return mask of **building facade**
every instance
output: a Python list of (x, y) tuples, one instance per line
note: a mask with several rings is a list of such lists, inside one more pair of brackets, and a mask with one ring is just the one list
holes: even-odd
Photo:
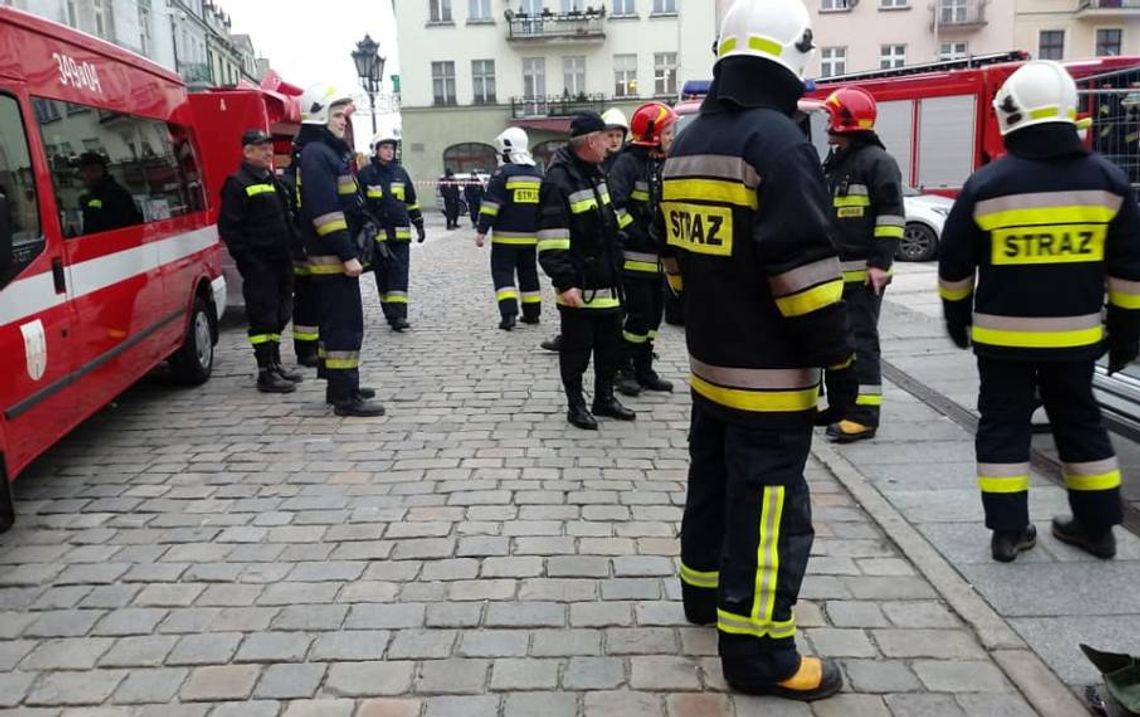
[(1140, 55), (1140, 0), (1013, 0), (1016, 4), (1016, 17), (1014, 43), (1016, 47), (1029, 51), (1036, 57), (1051, 59), (1069, 59), (1111, 55)]
[(455, 171), (494, 170), (493, 138), (510, 124), (528, 129), (535, 154), (544, 159), (566, 140), (571, 115), (582, 110), (602, 111), (615, 105), (628, 113), (651, 98), (676, 99), (685, 80), (711, 78), (716, 19), (705, 0), (589, 0), (482, 0), (397, 0), (395, 7), (400, 44), (400, 96), (403, 142), (402, 159), (416, 179), (433, 179), (449, 167)]

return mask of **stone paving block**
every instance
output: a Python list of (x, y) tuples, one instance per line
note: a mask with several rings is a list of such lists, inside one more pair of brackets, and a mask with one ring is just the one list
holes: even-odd
[(343, 699), (317, 699), (315, 700), (301, 700), (289, 702), (282, 717), (352, 717), (356, 705), (353, 700)]
[(196, 602), (196, 606), (207, 607), (237, 607), (253, 605), (264, 590), (263, 586), (253, 585), (218, 584), (209, 586)]
[(339, 662), (379, 660), (383, 656), (390, 638), (390, 631), (344, 630), (323, 634), (317, 638), (310, 651), (310, 660)]
[[(114, 640), (109, 638), (71, 638), (42, 641), (36, 645), (34, 650), (24, 658), (20, 666), (23, 670), (86, 670), (93, 669), (102, 655), (112, 648)], [(0, 650), (4, 646), (0, 642)]]
[(925, 686), (932, 691), (947, 692), (1008, 692), (1011, 688), (1001, 670), (990, 661), (948, 660), (917, 660), (912, 665), (913, 669)]
[(493, 603), (487, 606), (484, 623), (487, 627), (560, 627), (566, 625), (566, 606), (556, 603), (534, 602), (518, 603)]
[(690, 694), (676, 694), (667, 696), (666, 701), (667, 712), (670, 717), (712, 717), (731, 714), (730, 700), (726, 695), (705, 693), (703, 694), (694, 693)]
[(214, 705), (176, 704), (137, 706), (132, 711), (131, 717), (205, 717)]
[(76, 607), (94, 588), (89, 585), (74, 585), (70, 586), (53, 587), (41, 594), (31, 606), (32, 610), (36, 611), (70, 609)]
[(190, 672), (185, 668), (154, 668), (136, 669), (130, 671), (128, 676), (114, 693), (113, 701), (117, 704), (169, 703), (176, 695)]
[(1006, 695), (984, 694), (957, 694), (956, 699), (968, 717), (1033, 717), (1037, 714), (1024, 700), (1019, 694)]
[(523, 692), (511, 694), (506, 697), (503, 713), (503, 717), (534, 717), (538, 715), (545, 717), (575, 717), (578, 713), (578, 695), (555, 692)]
[(426, 609), (423, 604), (409, 603), (392, 605), (376, 604), (367, 604), (353, 605), (344, 624), (344, 629), (350, 630), (365, 629), (393, 629), (419, 627), (423, 625)]
[(108, 699), (127, 675), (127, 671), (117, 670), (97, 670), (93, 671), (63, 671), (44, 673), (26, 697), (26, 705), (34, 706), (100, 705)]
[(484, 695), (480, 696), (450, 696), (429, 698), (426, 702), (425, 717), (473, 717), (485, 715), (493, 716), (498, 714), (500, 706), (500, 697), (495, 695)]
[(843, 661), (843, 667), (847, 677), (847, 683), (853, 691), (863, 693), (885, 693), (918, 691), (922, 688), (918, 680), (906, 663), (900, 660), (890, 660), (876, 659), (870, 660), (848, 659)]
[(871, 631), (873, 637), (883, 654), (888, 657), (905, 658), (927, 657), (941, 659), (980, 659), (986, 655), (974, 639), (972, 634), (963, 630), (893, 629), (876, 629)]
[(362, 701), (354, 717), (419, 717), (422, 709), (422, 701), (418, 699), (379, 698)]
[(28, 654), (42, 646), (42, 643), (38, 643), (34, 641), (12, 640), (0, 641), (0, 673), (13, 670)]
[(421, 580), (438, 581), (470, 580), (478, 577), (480, 569), (480, 562), (472, 558), (455, 558), (426, 562), (421, 573)]
[(31, 638), (75, 637), (81, 637), (89, 633), (96, 623), (104, 616), (105, 612), (96, 610), (65, 610), (45, 612), (23, 630), (23, 636)]
[(664, 710), (660, 695), (650, 693), (625, 691), (600, 691), (586, 693), (584, 700), (584, 717), (660, 717)]
[(538, 657), (577, 656), (575, 655), (592, 656), (601, 654), (602, 633), (598, 630), (588, 629), (573, 629), (561, 630), (541, 629), (532, 631), (531, 646), (531, 655)]
[(894, 717), (965, 717), (965, 713), (961, 708), (952, 695), (932, 694), (895, 694), (885, 696), (885, 701)]
[(153, 633), (158, 625), (167, 617), (167, 610), (155, 608), (129, 608), (110, 612), (93, 628), (92, 634), (104, 636), (118, 636), (141, 635)]
[(208, 627), (209, 631), (226, 632), (236, 631), (249, 632), (255, 632), (268, 630), (272, 620), (279, 611), (278, 607), (237, 607), (222, 609)]
[(121, 583), (110, 585), (101, 585), (96, 587), (79, 603), (78, 607), (86, 609), (103, 609), (114, 610), (129, 607), (140, 590), (140, 586)]
[(182, 701), (190, 702), (246, 699), (250, 697), (261, 670), (259, 665), (212, 665), (195, 668), (181, 690), (180, 697)]
[(636, 620), (639, 625), (658, 626), (686, 626), (691, 624), (685, 617), (682, 605), (678, 601), (641, 602), (636, 605), (635, 610)]
[(253, 694), (259, 699), (308, 699), (315, 695), (325, 675), (326, 665), (313, 663), (314, 664), (277, 664), (268, 666), (262, 674)]
[(456, 655), (468, 657), (513, 657), (526, 655), (531, 634), (525, 630), (501, 630), (483, 629), (463, 633), (460, 644), (456, 650)]
[(426, 627), (447, 628), (468, 628), (477, 626), (481, 623), (483, 607), (481, 604), (467, 603), (440, 603), (427, 605), (425, 620)]
[(340, 582), (313, 582), (309, 583), (295, 582), (282, 582), (265, 587), (264, 591), (256, 599), (257, 605), (270, 606), (280, 606), (306, 604), (326, 604), (333, 603), (342, 587)]
[(459, 539), (456, 555), (460, 557), (477, 557), (504, 556), (509, 555), (510, 539), (502, 537), (473, 536)]
[(872, 695), (840, 694), (831, 698), (814, 703), (812, 710), (816, 717), (890, 717), (890, 712), (884, 703), (881, 697)]
[(569, 661), (563, 673), (562, 686), (564, 690), (605, 690), (618, 688), (626, 682), (626, 668), (623, 660), (619, 658), (573, 657)]
[(805, 703), (795, 702), (772, 696), (755, 696), (735, 694), (731, 699), (737, 717), (811, 717), (812, 713), (810, 706)]
[(380, 581), (361, 581), (345, 585), (336, 596), (336, 601), (340, 603), (385, 603), (395, 601), (404, 583)]
[(509, 600), (515, 596), (516, 584), (514, 580), (501, 580), (483, 579), (481, 580), (459, 581), (449, 583), (448, 592), (449, 599), (458, 601)]
[(0, 707), (11, 708), (19, 704), (23, 699), (37, 677), (37, 672), (0, 672)]
[(249, 701), (218, 703), (210, 713), (210, 717), (276, 717), (280, 714), (282, 706), (279, 702), (272, 700), (253, 700)]
[(493, 661), (490, 686), (491, 690), (552, 690), (558, 687), (561, 661), (554, 659), (514, 658), (504, 658)]
[(234, 658), (234, 662), (296, 662), (303, 661), (314, 638), (306, 633), (269, 632), (271, 633), (255, 633), (246, 636)]
[(631, 669), (630, 686), (635, 689), (673, 691), (688, 690), (699, 690), (701, 686), (697, 664), (689, 658), (670, 656), (631, 657)]
[(331, 631), (339, 629), (348, 614), (349, 608), (343, 605), (306, 605), (302, 606), (289, 606), (282, 609), (274, 618), (271, 623), (272, 630), (291, 631)]
[(323, 690), (324, 695), (339, 697), (365, 697), (403, 695), (410, 691), (415, 670), (415, 663), (402, 661), (367, 662), (335, 664), (330, 666)]
[(166, 659), (166, 665), (201, 665), (222, 664), (228, 662), (234, 655), (243, 637), (240, 633), (213, 633), (211, 634), (188, 635), (180, 639)]
[(549, 577), (608, 577), (610, 573), (610, 562), (608, 558), (596, 557), (561, 556), (547, 558), (546, 573)]
[(807, 637), (815, 648), (816, 654), (827, 657), (875, 657), (878, 653), (865, 631), (857, 629), (814, 628), (807, 631)]
[(151, 636), (127, 637), (115, 641), (114, 646), (99, 659), (99, 666), (104, 667), (157, 667), (162, 665), (179, 640), (176, 636), (153, 635)]
[(876, 602), (851, 601), (829, 601), (826, 605), (827, 616), (834, 627), (857, 627), (862, 628), (889, 627), (890, 623)]
[(570, 625), (574, 627), (595, 627), (630, 626), (633, 621), (633, 607), (630, 603), (618, 602), (585, 602), (570, 604)]
[(483, 692), (486, 686), (487, 674), (490, 663), (488, 660), (455, 658), (455, 659), (426, 661), (420, 665), (415, 691), (421, 694), (477, 694)]
[(635, 655), (674, 654), (677, 649), (677, 641), (674, 629), (658, 627), (654, 628), (646, 627), (640, 628), (610, 628), (605, 631), (606, 652), (610, 655)]
[(138, 607), (190, 607), (206, 589), (205, 585), (189, 583), (179, 583), (175, 584), (150, 584), (134, 597), (134, 605)]
[(482, 577), (491, 578), (523, 578), (539, 576), (543, 573), (543, 558), (536, 556), (516, 556), (514, 557), (490, 557), (483, 560), (480, 573)]
[(450, 656), (459, 634), (453, 630), (429, 629), (406, 629), (397, 632), (394, 639), (388, 649), (387, 659), (420, 659), (443, 658)]
[(561, 579), (539, 578), (521, 580), (518, 591), (518, 599), (526, 601), (543, 601), (566, 602), (591, 601), (595, 600), (597, 595), (596, 580), (577, 578)]
[(930, 601), (881, 602), (882, 611), (893, 624), (900, 627), (915, 628), (956, 628), (961, 626), (961, 621), (942, 603)]

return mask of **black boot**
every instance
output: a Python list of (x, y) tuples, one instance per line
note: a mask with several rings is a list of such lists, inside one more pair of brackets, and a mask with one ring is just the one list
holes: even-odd
[(616, 388), (623, 396), (635, 397), (640, 395), (642, 388), (633, 369), (632, 362), (626, 362), (619, 370), (616, 379)]
[(634, 368), (637, 382), (642, 390), (661, 392), (673, 392), (673, 384), (667, 380), (661, 379), (653, 369), (652, 364), (654, 356), (652, 343), (646, 343), (634, 358)]
[(1031, 524), (1024, 528), (1019, 530), (1004, 531), (998, 530), (993, 531), (991, 542), (991, 551), (993, 559), (1002, 562), (1011, 562), (1015, 560), (1019, 553), (1033, 548), (1036, 543), (1036, 527)]
[(257, 382), (257, 387), (258, 391), (268, 393), (290, 393), (296, 391), (296, 384), (283, 378), (271, 368), (268, 368), (259, 370)]
[(285, 380), (294, 383), (301, 383), (304, 377), (298, 372), (286, 370), (282, 364), (280, 356), (280, 345), (276, 343), (272, 343), (272, 370), (279, 376)]
[(536, 325), (541, 323), (541, 317), (536, 315), (537, 316), (529, 316), (524, 313), (521, 319), (522, 323), (530, 325)]
[[(366, 400), (374, 398), (376, 394), (375, 390), (369, 387), (359, 386), (354, 391), (354, 395), (363, 400)], [(331, 393), (326, 387), (326, 395), (325, 402), (329, 404), (335, 404), (336, 402), (333, 398)]]
[(582, 430), (598, 430), (598, 424), (595, 418), (586, 407), (580, 384), (576, 386), (572, 385), (566, 387), (566, 392), (568, 403), (567, 419), (570, 424)]
[(403, 317), (393, 319), (389, 322), (391, 329), (397, 332), (402, 332), (410, 327), (410, 323)]
[(747, 694), (764, 695), (772, 695), (792, 700), (808, 702), (826, 698), (839, 692), (842, 688), (842, 675), (836, 662), (830, 659), (813, 657), (802, 657), (796, 672), (784, 680), (775, 683), (758, 679), (756, 675), (759, 671), (750, 662), (747, 658), (722, 658), (722, 670), (727, 683), (736, 691)]
[(560, 334), (540, 343), (541, 348), (556, 353), (560, 352), (561, 346), (561, 336)]
[(1075, 546), (1096, 557), (1103, 559), (1112, 559), (1116, 553), (1116, 543), (1113, 531), (1111, 527), (1098, 531), (1093, 531), (1080, 523), (1074, 518), (1066, 520), (1056, 516), (1052, 522), (1052, 534), (1060, 541)]
[(614, 396), (612, 384), (596, 384), (595, 395), (591, 411), (597, 416), (608, 417), (624, 421), (633, 421), (636, 417), (636, 413), (622, 405)]
[(354, 394), (350, 399), (334, 403), (334, 413), (339, 416), (360, 417), (377, 417), (385, 415), (385, 408), (379, 404), (371, 402), (363, 398), (358, 394)]
[(717, 593), (715, 589), (699, 588), (682, 582), (682, 598), (684, 611), (686, 618), (690, 623), (703, 626), (708, 625), (715, 625), (717, 621)]
[(299, 348), (295, 343), (295, 351), (297, 364), (304, 367), (311, 368), (317, 367), (319, 363), (318, 356), (315, 347), (311, 349), (307, 347), (303, 348)]
[(513, 315), (509, 315), (502, 318), (498, 326), (499, 329), (507, 331), (511, 331), (516, 325), (516, 317)]

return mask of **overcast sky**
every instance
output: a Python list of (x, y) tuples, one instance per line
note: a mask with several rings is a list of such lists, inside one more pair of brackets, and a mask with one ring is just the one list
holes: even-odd
[[(364, 96), (350, 54), (366, 32), (380, 44), (380, 55), (387, 57), (385, 69), (385, 92), (391, 92), (390, 75), (399, 73), (395, 23), (391, 0), (222, 0), (223, 9), (232, 17), (232, 33), (249, 33), (258, 55), (268, 58), (272, 67), (288, 82), (301, 87), (325, 81)], [(371, 134), (371, 122), (367, 112), (367, 101), (363, 100), (359, 109), (366, 110), (353, 118), (358, 149), (365, 149)], [(395, 116), (378, 116), (381, 129), (386, 119), (391, 123)]]

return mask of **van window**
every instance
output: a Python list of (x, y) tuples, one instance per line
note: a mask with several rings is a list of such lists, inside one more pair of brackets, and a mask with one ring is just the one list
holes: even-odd
[(8, 209), (7, 216), (0, 220), (13, 235), (13, 252), (11, 266), (0, 268), (0, 287), (5, 284), (28, 265), (43, 251), (44, 246), (34, 176), (31, 165), (27, 135), (17, 100), (11, 96), (0, 94), (0, 192)]
[(89, 234), (171, 218), (204, 209), (205, 205), (198, 163), (188, 129), (162, 121), (56, 100), (37, 98), (34, 102), (35, 113), (47, 156), (61, 221), (65, 237)]

